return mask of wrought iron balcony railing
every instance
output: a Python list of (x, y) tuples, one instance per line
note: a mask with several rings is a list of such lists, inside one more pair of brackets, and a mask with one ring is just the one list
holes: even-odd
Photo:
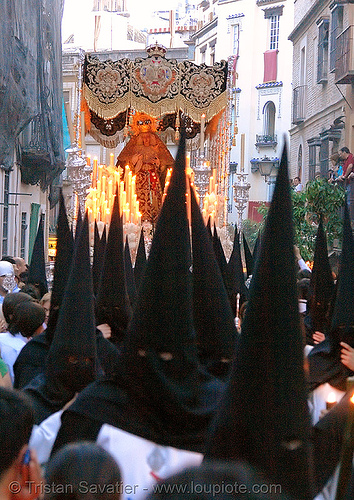
[(277, 145), (277, 135), (258, 135), (257, 133), (256, 138), (256, 147), (265, 147), (269, 146), (273, 147), (273, 146)]
[(335, 84), (346, 84), (354, 82), (354, 59), (353, 38), (354, 26), (352, 25), (347, 28), (337, 37), (336, 44), (336, 53), (335, 76)]

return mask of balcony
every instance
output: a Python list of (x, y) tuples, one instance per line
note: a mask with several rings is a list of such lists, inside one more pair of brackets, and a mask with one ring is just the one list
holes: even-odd
[(277, 143), (277, 135), (258, 135), (257, 133), (256, 138), (256, 143), (255, 145), (257, 149), (264, 147), (276, 147)]
[(349, 84), (354, 82), (354, 61), (353, 38), (353, 32), (354, 26), (351, 25), (342, 32), (337, 38), (336, 53), (335, 76), (335, 84)]
[(296, 125), (301, 124), (305, 120), (306, 116), (305, 112), (306, 108), (306, 86), (302, 85), (297, 87), (293, 89), (293, 116), (292, 123)]

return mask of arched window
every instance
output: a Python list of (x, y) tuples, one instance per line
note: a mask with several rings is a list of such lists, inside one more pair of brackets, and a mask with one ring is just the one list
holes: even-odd
[(300, 179), (301, 181), (302, 177), (302, 160), (303, 154), (302, 149), (302, 145), (300, 144), (298, 152), (298, 159), (297, 163), (298, 171), (298, 176)]
[(272, 101), (268, 101), (265, 105), (263, 109), (264, 123), (263, 122), (264, 134), (265, 136), (269, 136), (273, 137), (275, 134), (275, 114), (276, 112), (274, 103)]

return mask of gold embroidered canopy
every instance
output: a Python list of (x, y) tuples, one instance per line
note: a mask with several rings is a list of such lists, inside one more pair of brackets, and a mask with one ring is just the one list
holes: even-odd
[(101, 61), (95, 56), (86, 55), (84, 70), (84, 80), (83, 95), (91, 114), (91, 119), (102, 119), (110, 122), (114, 128), (118, 116), (126, 113), (128, 109), (144, 112), (156, 118), (181, 111), (198, 124), (203, 113), (207, 122), (225, 108), (227, 101), (226, 85), (227, 81), (227, 61), (222, 61), (209, 68), (204, 64), (199, 66), (189, 61), (178, 62), (174, 59), (165, 59), (166, 48), (156, 45), (147, 49), (148, 58), (138, 58), (133, 61), (126, 59)]

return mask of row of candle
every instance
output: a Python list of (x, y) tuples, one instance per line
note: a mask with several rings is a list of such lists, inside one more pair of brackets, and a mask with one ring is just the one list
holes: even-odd
[[(92, 182), (91, 186), (88, 190), (88, 194), (86, 200), (86, 209), (87, 207), (90, 222), (97, 221), (102, 221), (109, 225), (113, 207), (114, 199), (117, 193), (119, 197), (120, 212), (123, 217), (123, 223), (141, 224), (141, 215), (139, 211), (139, 204), (136, 193), (136, 181), (128, 165), (124, 171), (124, 180), (119, 180), (121, 179), (119, 171), (115, 169), (113, 161), (113, 155), (112, 153), (109, 168), (105, 165), (98, 165), (98, 161), (95, 157), (93, 161)], [(90, 165), (90, 159), (88, 159), (88, 165)]]
[(210, 217), (211, 226), (212, 228), (217, 219), (218, 213), (218, 185), (216, 182), (216, 169), (213, 169), (213, 173), (209, 180), (209, 188), (207, 193), (205, 194), (204, 199), (202, 212), (205, 223), (207, 223)]

